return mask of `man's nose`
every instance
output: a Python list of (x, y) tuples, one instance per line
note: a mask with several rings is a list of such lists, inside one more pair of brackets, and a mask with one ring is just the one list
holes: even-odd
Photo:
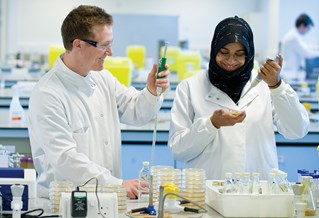
[(108, 56), (112, 56), (112, 47), (108, 47), (105, 51), (104, 54)]

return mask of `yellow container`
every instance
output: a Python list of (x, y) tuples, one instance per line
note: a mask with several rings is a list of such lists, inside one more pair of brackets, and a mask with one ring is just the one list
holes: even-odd
[[(173, 46), (169, 46), (167, 47), (166, 56), (167, 60), (166, 62), (169, 66), (169, 70), (172, 72), (177, 72), (177, 59), (180, 53), (181, 53), (181, 49), (179, 47)], [(160, 52), (161, 57), (163, 57), (164, 53), (164, 46), (162, 46)]]
[(126, 51), (127, 57), (131, 58), (132, 61), (134, 65), (135, 70), (136, 69), (140, 69), (144, 68), (144, 64), (146, 52), (146, 50), (145, 46), (141, 45), (129, 45), (128, 47), (127, 45)]
[(111, 72), (113, 76), (117, 78), (119, 81), (121, 83), (128, 87), (131, 86), (132, 74), (133, 68), (133, 64), (131, 59), (127, 57), (106, 57), (104, 61), (104, 68)]
[(187, 76), (187, 72), (191, 72), (198, 71), (200, 70), (201, 62), (201, 56), (200, 52), (194, 51), (183, 51), (178, 55), (176, 63), (177, 65), (177, 70), (178, 80), (180, 81), (186, 78)]
[(186, 71), (184, 74), (180, 76), (179, 81), (183, 80), (196, 74), (201, 71), (199, 70), (193, 70), (189, 71)]
[(63, 53), (64, 53), (65, 50), (63, 46), (59, 45), (50, 45), (49, 48), (48, 58), (49, 66), (50, 70), (52, 68), (54, 63), (59, 56)]

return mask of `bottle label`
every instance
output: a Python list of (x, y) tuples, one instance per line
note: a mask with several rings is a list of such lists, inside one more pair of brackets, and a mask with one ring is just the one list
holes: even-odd
[(22, 117), (18, 116), (13, 116), (12, 118), (11, 116), (11, 120), (16, 121), (22, 120)]

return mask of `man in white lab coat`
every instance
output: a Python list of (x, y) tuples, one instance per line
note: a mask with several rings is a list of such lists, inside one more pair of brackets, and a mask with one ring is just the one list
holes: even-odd
[(306, 14), (301, 14), (296, 20), (295, 27), (288, 32), (283, 38), (281, 46), (283, 57), (286, 60), (283, 62), (282, 73), (283, 78), (289, 80), (303, 80), (305, 77), (305, 59), (310, 58), (319, 57), (319, 48), (317, 48), (308, 44), (303, 40), (303, 36), (307, 34), (314, 25), (312, 19)]
[(133, 198), (137, 197), (137, 179), (125, 181), (121, 180), (121, 137), (120, 122), (136, 125), (142, 125), (151, 120), (159, 109), (157, 99), (156, 86), (161, 87), (163, 92), (169, 87), (168, 75), (169, 71), (167, 67), (159, 75), (164, 77), (156, 80), (157, 65), (154, 65), (147, 79), (147, 87), (138, 92), (134, 87), (128, 88), (123, 85), (107, 71), (103, 69), (104, 59), (112, 55), (113, 32), (112, 27), (113, 21), (112, 16), (106, 13), (103, 9), (93, 6), (79, 6), (71, 11), (64, 20), (61, 29), (63, 41), (66, 52), (57, 59), (52, 69), (40, 79), (33, 91), (29, 104), (29, 132), (33, 159), (38, 175), (38, 193), (40, 197), (48, 197), (49, 185), (51, 181), (70, 181), (79, 186), (95, 176), (98, 180), (100, 185), (107, 184), (122, 184), (126, 187), (128, 197)]

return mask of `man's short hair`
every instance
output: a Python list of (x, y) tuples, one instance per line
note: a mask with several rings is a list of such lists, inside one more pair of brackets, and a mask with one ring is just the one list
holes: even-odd
[(297, 27), (298, 27), (303, 24), (306, 26), (314, 26), (314, 24), (311, 18), (306, 14), (301, 14), (301, 16), (300, 14), (296, 20), (295, 25)]
[(105, 10), (96, 6), (81, 5), (72, 10), (66, 17), (63, 22), (61, 28), (61, 32), (64, 46), (66, 50), (72, 50), (72, 43), (74, 39), (92, 39), (94, 36), (93, 27), (99, 25), (106, 25), (111, 26), (113, 23), (113, 19), (111, 15), (105, 12)]

